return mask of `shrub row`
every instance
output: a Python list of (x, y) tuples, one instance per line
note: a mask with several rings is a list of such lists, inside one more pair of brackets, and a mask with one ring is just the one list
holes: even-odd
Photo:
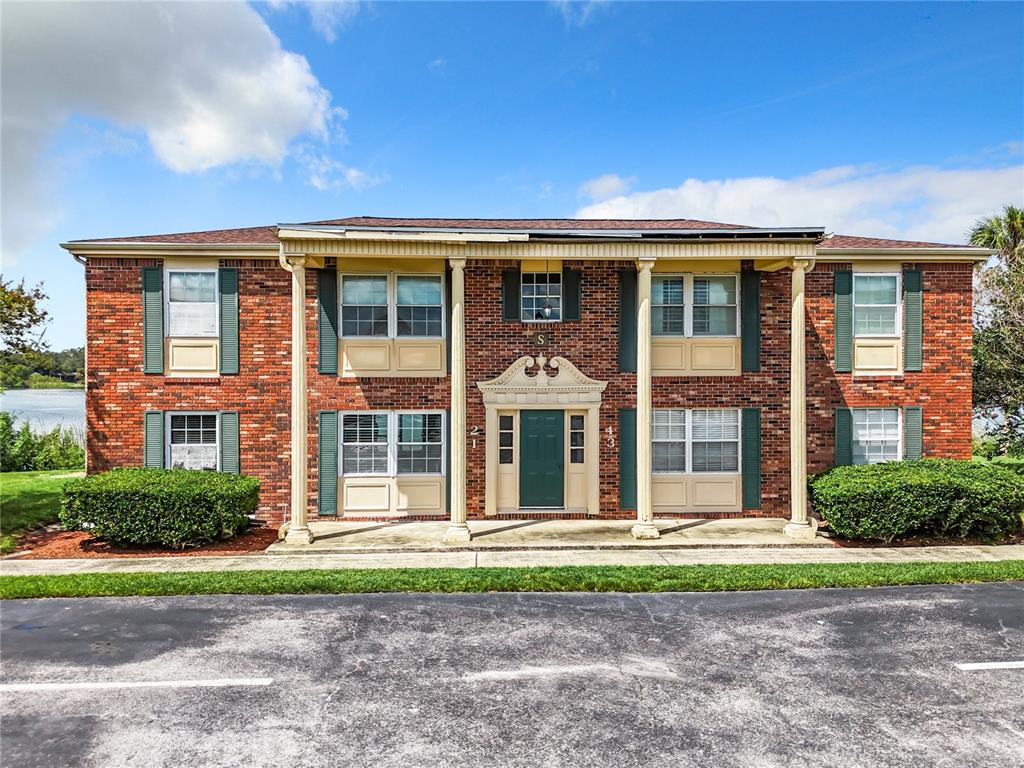
[(251, 477), (214, 472), (125, 468), (70, 481), (64, 487), (60, 517), (62, 525), (69, 530), (83, 530), (117, 545), (157, 545), (180, 548), (232, 537), (246, 529), (249, 515), (255, 513), (259, 503), (259, 480)]
[(810, 480), (812, 507), (838, 535), (853, 539), (868, 539), (889, 542), (901, 537), (922, 536), (998, 540), (1021, 530), (1024, 511), (1024, 477), (996, 464), (942, 459), (919, 460), (868, 465), (836, 467)]
[(0, 471), (29, 471), (67, 469), (79, 469), (85, 467), (84, 442), (82, 435), (69, 428), (56, 427), (49, 433), (38, 435), (32, 432), (27, 421), (16, 427), (13, 417), (8, 412), (0, 412)]

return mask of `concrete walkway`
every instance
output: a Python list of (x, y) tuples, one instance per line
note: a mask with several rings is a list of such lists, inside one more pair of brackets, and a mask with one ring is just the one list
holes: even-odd
[(275, 555), (259, 554), (240, 556), (49, 560), (0, 560), (0, 575), (33, 575), (93, 573), (185, 572), (220, 571), (391, 568), (455, 568), (576, 565), (697, 565), (724, 564), (903, 562), (948, 562), (1024, 560), (1024, 545), (885, 548), (703, 548), (664, 550), (593, 550), (476, 551)]
[(307, 545), (290, 545), (280, 541), (267, 549), (269, 554), (299, 554), (474, 551), (595, 549), (604, 550), (652, 550), (715, 547), (835, 547), (834, 543), (823, 537), (810, 540), (799, 540), (786, 536), (783, 530), (787, 520), (770, 518), (719, 519), (656, 519), (661, 537), (653, 540), (636, 540), (629, 534), (635, 520), (568, 520), (562, 519), (510, 520), (469, 520), (472, 539), (468, 544), (456, 546), (444, 545), (443, 538), (449, 524), (447, 520), (428, 521), (360, 522), (311, 522), (314, 542)]

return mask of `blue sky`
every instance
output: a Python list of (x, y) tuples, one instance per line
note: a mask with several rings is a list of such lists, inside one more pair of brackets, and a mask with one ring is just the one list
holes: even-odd
[(56, 243), (70, 239), (256, 225), (363, 214), (501, 217), (566, 216), (675, 216), (764, 225), (817, 225), (856, 234), (958, 242), (972, 218), (1024, 200), (1024, 4), (967, 4), (313, 3), (279, 1), (273, 4), (69, 5), (64, 11), (5, 3), (3, 33), (3, 276), (45, 282), (54, 321), (47, 337), (58, 348), (84, 341), (82, 271)]

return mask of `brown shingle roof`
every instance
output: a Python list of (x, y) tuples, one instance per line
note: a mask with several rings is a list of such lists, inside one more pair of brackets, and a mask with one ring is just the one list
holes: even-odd
[(723, 229), (746, 229), (753, 228), (748, 226), (687, 219), (662, 219), (658, 220), (634, 219), (465, 219), (360, 217), (310, 222), (309, 225), (363, 227), (427, 228), (440, 229), (488, 229), (530, 231), (545, 230), (559, 231), (572, 230), (700, 230)]
[(967, 247), (962, 245), (915, 241), (884, 239), (837, 234), (828, 236), (819, 244), (820, 248), (852, 249), (891, 248), (956, 248)]
[(71, 241), (74, 243), (111, 242), (129, 243), (133, 242), (148, 243), (213, 244), (278, 244), (277, 226), (255, 227), (154, 235), (104, 238)]
[[(727, 229), (753, 229), (747, 226), (688, 219), (454, 219), (430, 218), (393, 218), (360, 216), (347, 218), (308, 222), (308, 226), (469, 230), (558, 231), (580, 230), (683, 231)], [(153, 235), (72, 241), (78, 243), (112, 242), (125, 243), (164, 243), (206, 245), (227, 244), (247, 245), (278, 244), (277, 225), (268, 226)], [(872, 238), (846, 235), (829, 235), (819, 247), (836, 249), (947, 248), (963, 247), (958, 245), (912, 241)]]

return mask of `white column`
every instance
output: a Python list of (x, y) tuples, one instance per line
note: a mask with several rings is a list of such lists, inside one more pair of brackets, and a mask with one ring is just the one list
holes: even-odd
[(636, 427), (637, 487), (637, 522), (631, 529), (632, 536), (637, 539), (657, 539), (660, 535), (653, 522), (653, 511), (651, 493), (652, 460), (651, 453), (651, 417), (652, 405), (651, 382), (651, 291), (653, 260), (641, 259), (638, 264), (637, 341), (637, 423)]
[(291, 466), (290, 521), (285, 540), (288, 544), (310, 544), (314, 539), (308, 526), (307, 515), (308, 496), (307, 491), (308, 459), (307, 436), (307, 367), (305, 299), (305, 257), (284, 255), (281, 264), (292, 273), (292, 290), (291, 337), (292, 343), (291, 394)]
[(790, 473), (791, 519), (784, 529), (786, 534), (795, 538), (815, 538), (815, 529), (808, 521), (807, 506), (806, 385), (805, 320), (805, 275), (814, 265), (814, 261), (798, 259), (793, 261), (791, 291), (790, 414)]
[[(450, 478), (451, 497), (448, 501), (450, 512), (450, 525), (443, 539), (446, 544), (468, 543), (471, 538), (466, 515), (466, 376), (464, 310), (464, 278), (465, 258), (451, 258), (450, 262), (452, 269), (451, 278), (451, 295), (452, 313), (449, 340), (451, 347), (451, 417)], [(496, 439), (496, 435), (485, 435), (485, 439)]]

